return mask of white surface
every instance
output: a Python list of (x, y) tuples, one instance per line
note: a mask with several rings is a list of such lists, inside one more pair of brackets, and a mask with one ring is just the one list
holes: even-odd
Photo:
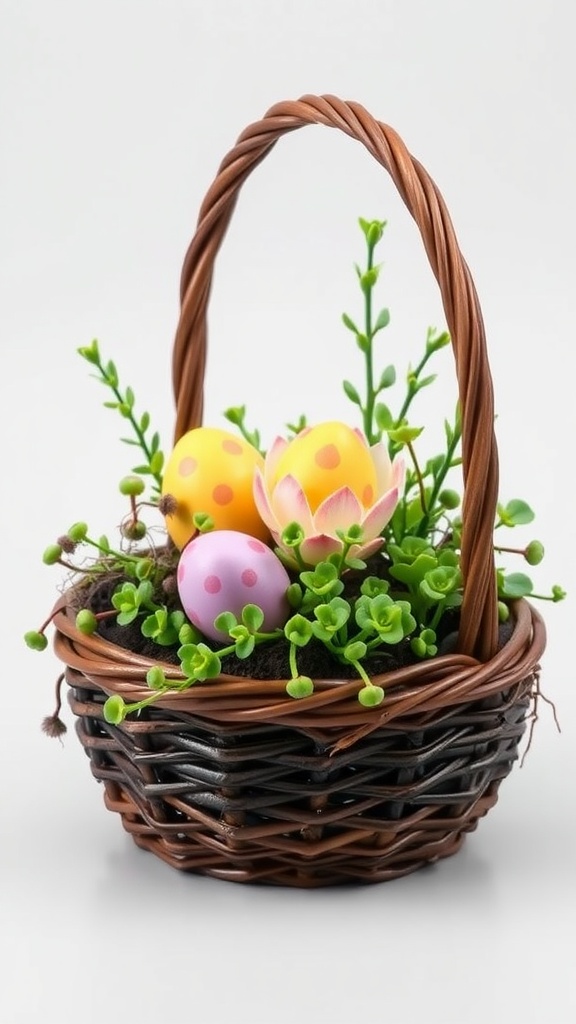
[[(1, 405), (4, 452), (2, 530), (5, 578), (17, 599), (4, 598), (0, 887), (3, 980), (0, 989), (1, 1024), (177, 1024), (357, 1022), (400, 1024), (568, 1024), (575, 1019), (575, 714), (573, 637), (573, 372), (567, 369), (574, 331), (575, 70), (569, 2), (311, 2), (23, 2), (0, 0)], [(119, 514), (110, 483), (127, 471), (130, 452), (117, 442), (120, 424), (98, 404), (102, 395), (74, 350), (96, 336), (169, 442), (172, 425), (170, 362), (181, 263), (205, 191), (238, 133), (273, 104), (309, 92), (330, 92), (359, 102), (396, 128), (435, 179), (447, 203), (482, 301), (495, 386), (503, 497), (530, 500), (548, 556), (533, 574), (544, 590), (557, 581), (571, 592), (564, 605), (542, 605), (550, 634), (541, 685), (558, 707), (561, 736), (545, 704), (528, 759), (502, 786), (500, 802), (458, 856), (407, 879), (358, 891), (288, 891), (249, 888), (178, 874), (136, 848), (109, 811), (71, 728), (63, 746), (40, 735), (39, 722), (52, 708), (52, 682), (60, 667), (53, 655), (28, 652), (19, 638), (51, 608), (58, 575), (41, 564), (41, 550), (74, 519), (86, 518), (97, 532), (112, 528)], [(388, 218), (382, 294), (392, 313), (386, 356), (401, 368), (420, 348), (427, 324), (443, 325), (442, 310), (416, 232), (385, 174), (362, 149), (337, 133), (310, 128), (282, 140), (245, 186), (218, 264), (211, 305), (206, 421), (220, 425), (224, 408), (246, 401), (253, 422), (270, 434), (301, 411), (338, 416), (351, 412), (338, 389), (342, 376), (360, 376), (359, 358), (338, 318), (358, 302), (351, 264), (362, 255), (356, 216)], [(453, 398), (451, 354), (445, 352), (432, 410)], [(281, 387), (258, 387), (284, 361)]]

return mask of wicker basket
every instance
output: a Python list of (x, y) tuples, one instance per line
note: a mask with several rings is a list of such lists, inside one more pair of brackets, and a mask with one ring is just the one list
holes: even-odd
[(330, 96), (304, 96), (300, 101), (278, 103), (258, 122), (247, 127), (223, 161), (202, 205), (194, 238), (183, 262), (180, 315), (173, 349), (173, 376), (176, 404), (175, 440), (202, 421), (207, 309), (214, 260), (229, 223), (241, 185), (282, 134), (312, 123), (335, 127), (360, 142), (389, 173), (420, 230), (429, 261), (438, 282), (453, 344), (463, 421), (462, 449), (464, 482), (462, 566), (465, 583), (458, 652), (385, 674), (386, 699), (380, 708), (363, 708), (356, 698), (357, 682), (315, 680), (315, 694), (301, 702), (286, 697), (284, 680), (264, 681), (226, 676), (165, 697), (135, 718), (115, 727), (105, 722), (101, 708), (110, 693), (135, 702), (149, 694), (145, 679), (151, 661), (97, 637), (80, 634), (64, 605), (56, 614), (55, 650), (65, 665), (71, 707), (77, 719), (77, 731), (96, 779), (103, 783), (106, 808), (119, 813), (135, 843), (177, 868), (232, 881), (311, 887), (349, 882), (381, 882), (410, 872), (457, 852), (465, 836), (497, 801), (499, 787), (515, 762), (537, 682), (538, 662), (546, 643), (544, 623), (527, 600), (514, 603), (510, 638), (499, 648), (492, 536), (498, 488), (497, 450), (493, 428), (493, 397), (482, 319), (475, 289), (438, 188), (391, 128), (375, 120), (362, 106)]

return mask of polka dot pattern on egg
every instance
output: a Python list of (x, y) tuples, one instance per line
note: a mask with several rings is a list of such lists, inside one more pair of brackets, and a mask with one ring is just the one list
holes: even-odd
[(270, 540), (269, 532), (259, 515), (253, 499), (253, 482), (256, 465), (263, 470), (264, 460), (256, 448), (225, 430), (208, 427), (197, 427), (183, 435), (176, 444), (166, 464), (163, 476), (162, 494), (172, 496), (177, 502), (176, 512), (165, 517), (166, 530), (176, 546), (182, 549), (195, 533), (194, 516), (199, 513), (207, 514), (212, 518), (216, 529), (238, 530), (265, 542)]
[(291, 614), (286, 594), (290, 579), (284, 566), (272, 550), (256, 538), (237, 531), (215, 530), (198, 536), (188, 543), (181, 554), (177, 574), (179, 595), (185, 612), (191, 622), (209, 639), (224, 641), (229, 637), (214, 627), (214, 620), (223, 612), (232, 612), (240, 622), (245, 604), (257, 604), (264, 613), (263, 630), (271, 631), (282, 626)]

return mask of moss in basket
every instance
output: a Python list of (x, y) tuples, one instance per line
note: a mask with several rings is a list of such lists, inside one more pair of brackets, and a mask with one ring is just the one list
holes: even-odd
[[(342, 318), (364, 359), (364, 389), (344, 379), (343, 390), (360, 414), (361, 429), (335, 422), (309, 426), (304, 416), (287, 426), (288, 438), (277, 438), (267, 452), (262, 449), (260, 430), (247, 428), (245, 406), (230, 407), (224, 414), (240, 438), (214, 428), (198, 427), (179, 441), (166, 463), (147, 411), (137, 415), (134, 391), (121, 388), (115, 363), (102, 360), (97, 342), (78, 350), (112, 395), (104, 405), (117, 410), (133, 431), (123, 442), (138, 449), (142, 458), (118, 486), (130, 505), (113, 546), (107, 536), (93, 537), (86, 523), (76, 523), (44, 551), (43, 561), (82, 575), (75, 589), (77, 630), (89, 636), (97, 631), (111, 641), (141, 652), (158, 662), (147, 673), (150, 696), (131, 705), (115, 694), (104, 704), (104, 717), (115, 725), (168, 692), (216, 678), (223, 672), (255, 678), (285, 678), (287, 695), (299, 701), (314, 693), (314, 679), (358, 678), (358, 701), (367, 708), (381, 704), (386, 693), (371, 677), (407, 663), (449, 652), (455, 646), (463, 587), (460, 565), (460, 492), (448, 482), (461, 463), (459, 408), (444, 423), (445, 449), (422, 462), (417, 449), (423, 428), (411, 423), (412, 406), (419, 393), (437, 379), (427, 371), (429, 361), (451, 341), (447, 333), (428, 329), (422, 358), (405, 375), (405, 392), (396, 414), (381, 398), (398, 381), (394, 365), (376, 371), (374, 341), (390, 322), (389, 310), (373, 306), (380, 270), (374, 259), (386, 222), (359, 220), (367, 251), (364, 266), (355, 266), (363, 302), (361, 326), (347, 313)], [(523, 596), (558, 602), (566, 595), (559, 585), (548, 594), (535, 593), (530, 576), (496, 567), (500, 622), (508, 620), (511, 602)], [(515, 499), (498, 505), (495, 531), (529, 525), (535, 516), (526, 501)], [(496, 555), (515, 555), (536, 566), (545, 555), (541, 542), (533, 539), (522, 548), (495, 543)], [(161, 545), (156, 546), (142, 514), (154, 508), (164, 520)], [(44, 650), (49, 620), (24, 638), (32, 649)], [(58, 710), (43, 723), (50, 736), (62, 734)], [(250, 602), (239, 598), (228, 577), (241, 574)], [(94, 553), (88, 562), (74, 561), (79, 549)], [(249, 546), (258, 568), (247, 565)]]

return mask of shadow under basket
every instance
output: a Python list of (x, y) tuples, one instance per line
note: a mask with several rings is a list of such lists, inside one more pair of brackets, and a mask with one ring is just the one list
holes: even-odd
[(118, 694), (129, 704), (150, 696), (145, 677), (152, 661), (97, 637), (80, 634), (64, 599), (55, 613), (55, 651), (65, 664), (71, 707), (77, 718), (77, 731), (95, 776), (104, 786), (106, 807), (118, 813), (135, 843), (177, 868), (228, 880), (304, 887), (387, 881), (454, 854), (482, 816), (496, 803), (500, 786), (516, 760), (537, 685), (539, 660), (545, 646), (545, 624), (525, 599), (511, 603), (511, 629), (504, 643), (499, 635), (493, 535), (499, 488), (493, 392), (481, 312), (476, 291), (439, 189), (392, 128), (374, 119), (361, 105), (328, 96), (307, 96), (272, 106), (262, 120), (247, 127), (222, 162), (201, 206), (196, 229), (182, 266), (180, 314), (173, 345), (172, 374), (176, 410), (174, 441), (202, 423), (208, 308), (214, 262), (245, 180), (284, 134), (308, 125), (335, 128), (362, 145), (388, 172), (420, 232), (428, 260), (439, 287), (455, 359), (461, 417), (463, 491), (460, 560), (463, 582), (457, 650), (373, 677), (386, 690), (383, 704), (366, 709), (358, 700), (359, 680), (315, 680), (313, 695), (297, 701), (286, 694), (286, 680), (224, 676), (163, 694), (158, 701), (116, 727), (105, 722), (102, 709), (107, 695)]

